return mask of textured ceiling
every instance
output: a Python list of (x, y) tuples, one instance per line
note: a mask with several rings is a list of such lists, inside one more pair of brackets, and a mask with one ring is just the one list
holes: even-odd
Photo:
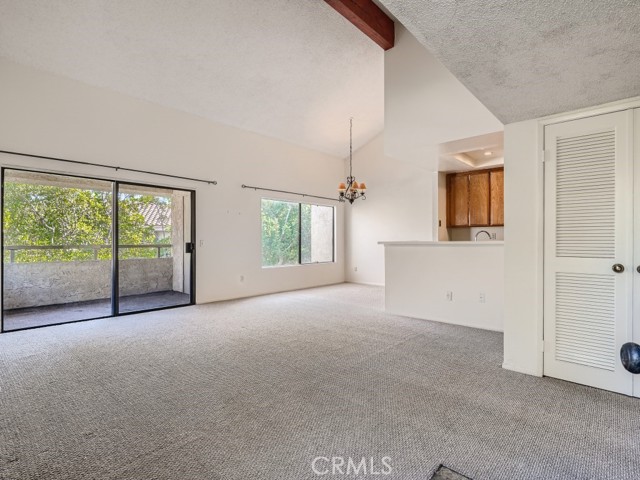
[(0, 0), (0, 56), (16, 62), (205, 117), (217, 121), (343, 157), (348, 154), (349, 117), (354, 116), (354, 146), (358, 147), (382, 131), (384, 119), (384, 52), (333, 9), (321, 0), (192, 0), (188, 1), (128, 0)]
[(504, 123), (508, 123), (576, 109), (640, 95), (640, 0), (544, 0), (524, 1), (502, 0), (456, 0), (436, 1), (414, 0), (378, 0), (425, 46), (494, 114)]

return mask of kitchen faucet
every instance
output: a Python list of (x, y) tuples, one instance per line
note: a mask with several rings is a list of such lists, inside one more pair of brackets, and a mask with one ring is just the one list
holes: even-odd
[(475, 234), (474, 241), (478, 241), (478, 235), (482, 233), (485, 233), (488, 237), (489, 240), (491, 240), (491, 235), (488, 231), (484, 230), (480, 230), (482, 231), (479, 231)]

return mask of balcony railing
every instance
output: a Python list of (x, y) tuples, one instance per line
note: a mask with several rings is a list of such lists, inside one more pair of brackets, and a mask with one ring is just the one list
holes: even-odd
[[(48, 250), (86, 250), (93, 251), (93, 259), (98, 261), (98, 251), (107, 249), (111, 250), (113, 245), (35, 245), (33, 246), (4, 246), (5, 252), (9, 251), (9, 263), (15, 263), (15, 256), (17, 251)], [(136, 245), (119, 245), (118, 249), (156, 249), (157, 253), (155, 258), (164, 258), (172, 255), (162, 255), (162, 250), (169, 250), (171, 253), (172, 245), (170, 244), (140, 244)]]

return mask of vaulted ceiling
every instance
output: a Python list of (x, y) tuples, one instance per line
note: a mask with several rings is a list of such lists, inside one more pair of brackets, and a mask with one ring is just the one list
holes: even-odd
[(62, 1), (0, 0), (0, 56), (12, 61), (198, 115), (217, 121), (343, 157), (348, 154), (349, 117), (354, 116), (354, 146), (358, 147), (382, 131), (384, 120), (384, 52), (325, 2), (318, 0), (197, 0), (172, 2), (149, 0), (68, 0)]
[[(152, 0), (66, 0), (60, 3), (35, 0), (0, 0), (0, 56), (9, 60), (252, 131), (342, 157), (348, 153), (348, 118), (354, 116), (354, 145), (356, 149), (382, 131), (384, 123), (384, 51), (322, 0), (198, 0), (167, 2)], [(430, 1), (418, 0), (375, 0), (399, 20), (432, 53), (503, 123), (527, 119), (640, 95), (640, 0), (543, 0), (516, 2), (509, 0)]]
[(508, 123), (586, 107), (640, 95), (640, 0), (544, 0), (524, 1), (502, 0), (461, 0), (439, 1), (411, 0), (378, 0), (392, 14), (428, 49), (503, 123)]

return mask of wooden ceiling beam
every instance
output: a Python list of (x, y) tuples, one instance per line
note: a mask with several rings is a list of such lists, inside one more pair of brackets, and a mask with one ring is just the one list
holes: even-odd
[(395, 35), (394, 22), (371, 0), (324, 0), (326, 2), (386, 51), (394, 46)]

